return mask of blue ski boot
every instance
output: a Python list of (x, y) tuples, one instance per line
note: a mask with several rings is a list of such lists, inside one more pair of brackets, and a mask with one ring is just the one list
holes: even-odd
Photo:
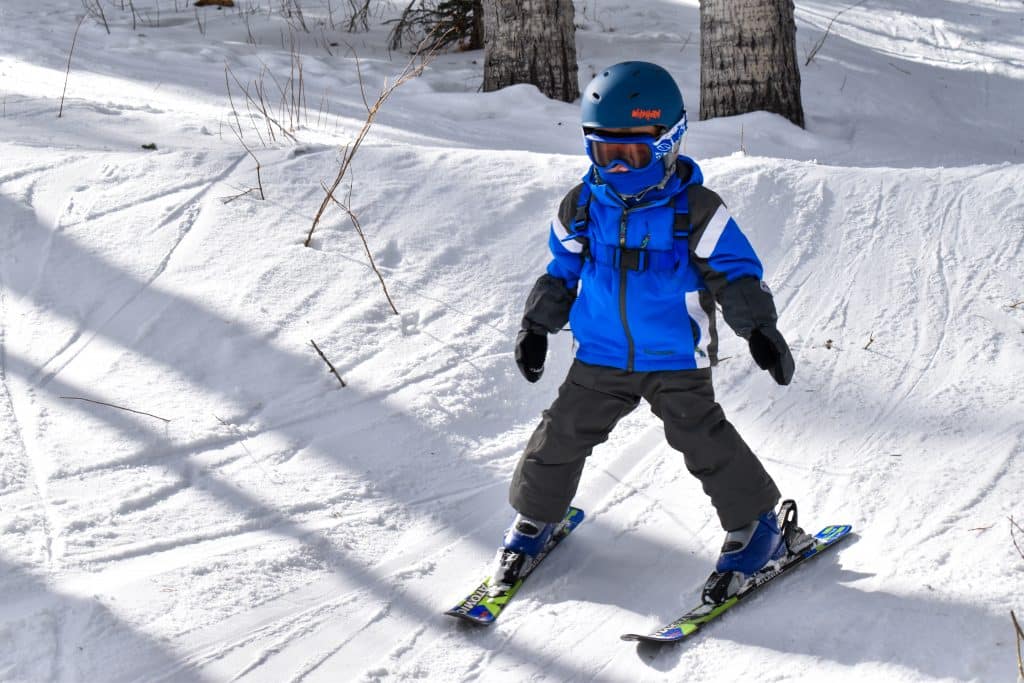
[[(728, 532), (714, 571), (705, 584), (701, 599), (707, 604), (718, 604), (735, 595), (750, 583), (751, 577), (760, 572), (774, 568), (791, 553), (802, 552), (809, 537), (796, 525), (796, 503), (788, 500), (783, 502), (778, 516), (773, 509), (763, 513), (755, 520), (742, 528)], [(784, 523), (779, 523), (780, 515)]]
[(534, 558), (542, 552), (548, 544), (553, 534), (562, 523), (546, 523), (531, 519), (518, 513), (504, 536), (503, 545), (496, 554), (490, 587), (492, 594), (502, 592), (512, 586), (523, 574), (528, 572)]

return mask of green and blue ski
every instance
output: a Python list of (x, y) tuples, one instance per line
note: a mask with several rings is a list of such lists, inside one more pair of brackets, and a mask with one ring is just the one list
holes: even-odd
[(703, 604), (689, 611), (674, 621), (649, 634), (629, 633), (621, 635), (621, 640), (661, 643), (668, 643), (680, 641), (689, 637), (774, 579), (794, 569), (804, 562), (821, 554), (848, 536), (852, 529), (849, 525), (827, 526), (812, 537), (813, 543), (809, 548), (793, 556), (776, 568), (754, 575), (752, 582), (737, 594), (718, 604), (712, 605)]
[(561, 527), (553, 536), (545, 548), (524, 569), (519, 579), (509, 587), (492, 596), (490, 588), (490, 577), (484, 579), (476, 589), (454, 607), (446, 611), (446, 615), (464, 619), (482, 625), (491, 625), (502, 612), (508, 603), (516, 594), (526, 580), (549, 553), (563, 541), (584, 519), (584, 512), (578, 508), (570, 507)]

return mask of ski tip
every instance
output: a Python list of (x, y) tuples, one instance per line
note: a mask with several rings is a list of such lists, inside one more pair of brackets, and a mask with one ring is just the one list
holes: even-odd
[(845, 536), (849, 535), (852, 531), (852, 525), (834, 525), (825, 527), (814, 536), (819, 542), (830, 543), (834, 542)]
[(648, 634), (642, 634), (628, 633), (620, 635), (620, 640), (628, 642), (635, 642), (643, 644), (663, 645), (667, 644), (676, 643), (686, 637), (681, 634), (677, 634), (670, 636), (659, 636)]
[(457, 618), (466, 622), (481, 626), (487, 626), (493, 623), (496, 619), (496, 615), (492, 613), (483, 605), (479, 605), (468, 611), (458, 608), (454, 608), (444, 612), (445, 615)]

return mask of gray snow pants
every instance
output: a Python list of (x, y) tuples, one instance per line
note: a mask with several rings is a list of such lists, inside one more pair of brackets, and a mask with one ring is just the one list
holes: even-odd
[(668, 445), (682, 452), (687, 469), (698, 478), (716, 510), (723, 528), (730, 531), (745, 526), (766, 510), (774, 508), (780, 497), (779, 490), (756, 456), (725, 417), (721, 406), (715, 401), (710, 369), (646, 372), (628, 372), (615, 368), (591, 365), (575, 360), (551, 407), (543, 412), (541, 421), (531, 437), (514, 473), (508, 497), (512, 506), (527, 517), (548, 522), (560, 521), (576, 493), (585, 461), (596, 445), (604, 442), (618, 421), (637, 407), (642, 397), (649, 402), (653, 413), (663, 421)]

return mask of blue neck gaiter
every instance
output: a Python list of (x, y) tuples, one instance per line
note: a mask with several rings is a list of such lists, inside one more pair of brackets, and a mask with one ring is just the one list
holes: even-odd
[(647, 190), (660, 184), (666, 176), (666, 171), (662, 163), (657, 163), (644, 170), (630, 170), (624, 173), (616, 173), (608, 172), (599, 166), (594, 166), (600, 178), (621, 196), (626, 198), (638, 195)]

